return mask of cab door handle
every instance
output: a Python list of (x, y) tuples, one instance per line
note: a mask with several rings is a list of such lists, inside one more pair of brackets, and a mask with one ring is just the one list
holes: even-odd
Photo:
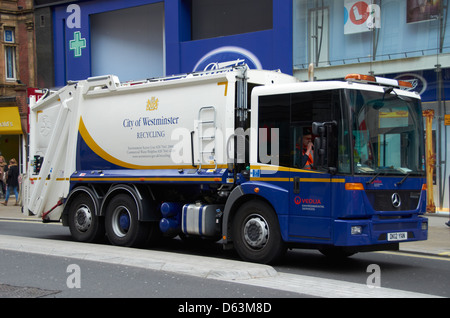
[(300, 177), (294, 177), (293, 192), (295, 194), (299, 194), (300, 192)]

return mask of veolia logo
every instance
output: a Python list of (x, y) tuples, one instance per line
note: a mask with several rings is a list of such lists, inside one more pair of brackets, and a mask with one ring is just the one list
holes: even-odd
[(261, 63), (257, 57), (251, 52), (245, 49), (239, 47), (231, 46), (226, 46), (213, 50), (206, 54), (198, 61), (193, 70), (194, 71), (212, 70), (219, 69), (225, 67), (237, 65), (247, 64), (249, 68), (254, 69), (262, 69)]
[(302, 198), (298, 196), (297, 195), (294, 199), (294, 202), (296, 205), (305, 204), (321, 205), (322, 203), (320, 199), (304, 198)]

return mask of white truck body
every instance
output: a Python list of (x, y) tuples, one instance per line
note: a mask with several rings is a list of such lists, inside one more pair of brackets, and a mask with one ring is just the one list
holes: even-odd
[[(100, 157), (118, 169), (191, 169), (197, 166), (209, 168), (226, 167), (227, 163), (226, 145), (235, 128), (235, 108), (238, 90), (236, 82), (245, 78), (246, 82), (258, 85), (268, 85), (297, 82), (296, 78), (274, 71), (248, 70), (244, 67), (135, 82), (121, 83), (116, 76), (102, 76), (76, 82), (46, 96), (30, 107), (30, 140), (28, 177), (24, 185), (24, 208), (39, 217), (51, 210), (45, 217), (52, 221), (59, 220), (63, 209), (62, 204), (69, 194), (70, 178), (77, 169), (77, 146), (79, 137)], [(39, 173), (35, 172), (35, 155), (44, 158)], [(89, 165), (82, 162), (88, 159), (78, 156), (78, 169)], [(193, 135), (193, 155), (191, 151), (191, 131)], [(234, 152), (230, 147), (230, 156)]]

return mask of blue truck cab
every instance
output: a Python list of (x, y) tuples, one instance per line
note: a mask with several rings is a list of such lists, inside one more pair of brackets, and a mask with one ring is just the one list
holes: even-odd
[[(403, 90), (398, 82), (371, 77), (362, 81), (355, 75), (343, 82), (310, 82), (268, 87), (254, 88), (252, 98), (252, 127), (258, 127), (251, 137), (259, 142), (251, 144), (251, 162), (248, 181), (239, 185), (239, 195), (234, 195), (236, 201), (245, 197), (263, 201), (276, 212), (282, 240), (278, 248), (291, 247), (315, 248), (327, 255), (349, 255), (362, 251), (395, 250), (402, 242), (427, 240), (428, 220), (422, 216), (426, 211), (426, 187), (423, 125), (420, 98), (417, 94)], [(249, 232), (239, 244), (261, 250), (269, 240), (260, 239), (262, 234), (269, 236), (273, 234), (264, 216), (258, 217), (254, 210), (253, 215), (241, 226)], [(307, 146), (301, 141), (305, 139), (312, 140), (313, 167), (302, 166), (302, 160)]]

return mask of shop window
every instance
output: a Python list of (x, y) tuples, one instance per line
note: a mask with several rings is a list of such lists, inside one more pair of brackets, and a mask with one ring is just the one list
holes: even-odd
[[(92, 76), (98, 76), (111, 73), (119, 76), (121, 81), (128, 81), (143, 78), (164, 76), (165, 72), (164, 49), (164, 3), (162, 2), (118, 10), (108, 11), (90, 15), (91, 55), (91, 68)], [(125, 57), (127, 57), (127, 63), (123, 63)]]

